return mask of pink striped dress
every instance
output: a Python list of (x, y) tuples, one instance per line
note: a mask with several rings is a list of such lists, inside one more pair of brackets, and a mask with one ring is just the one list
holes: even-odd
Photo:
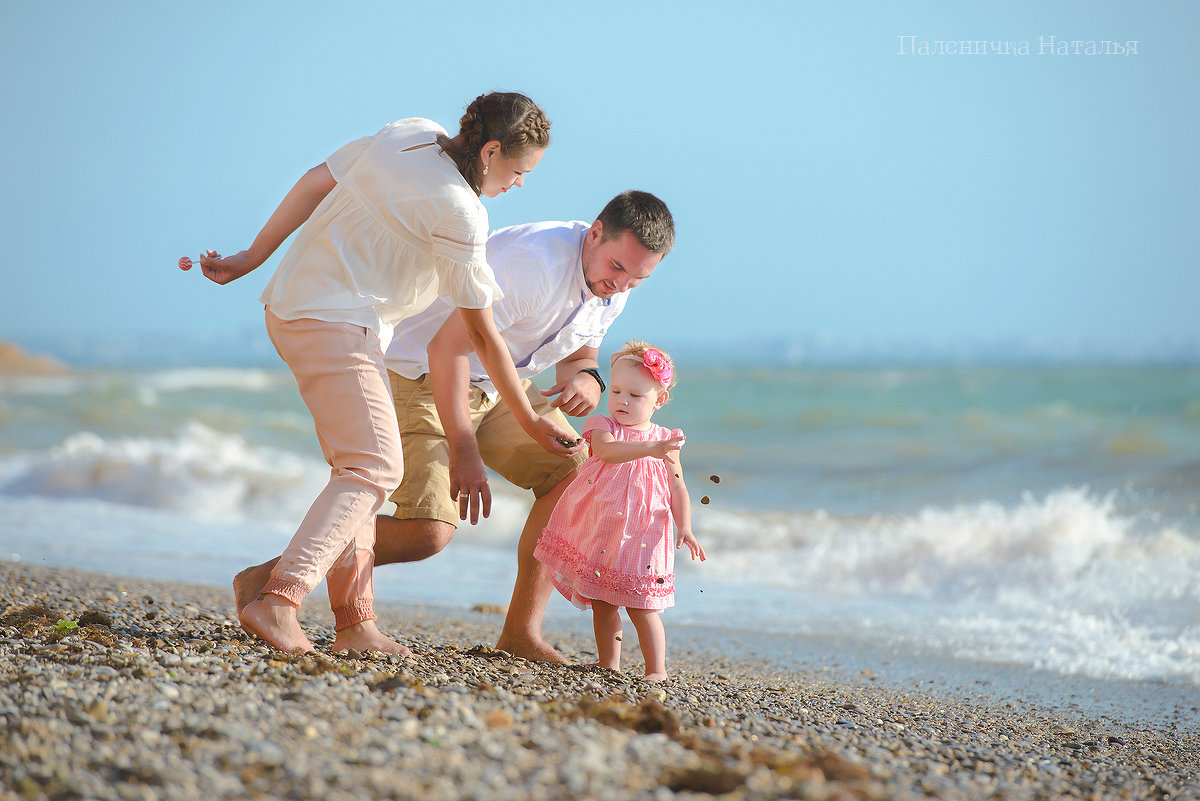
[[(535, 556), (551, 570), (555, 587), (578, 608), (589, 609), (593, 598), (623, 607), (660, 610), (674, 605), (674, 540), (670, 510), (669, 464), (652, 456), (612, 465), (591, 454), (558, 502), (535, 550)], [(593, 415), (584, 423), (583, 436), (590, 444), (593, 430), (609, 431), (617, 441), (656, 441), (683, 434), (652, 423), (646, 431), (629, 428), (603, 415)]]

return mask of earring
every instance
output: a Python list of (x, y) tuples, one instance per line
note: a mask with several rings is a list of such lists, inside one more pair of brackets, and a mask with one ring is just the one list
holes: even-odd
[(487, 175), (488, 174), (489, 166), (486, 162), (483, 169), (483, 175)]

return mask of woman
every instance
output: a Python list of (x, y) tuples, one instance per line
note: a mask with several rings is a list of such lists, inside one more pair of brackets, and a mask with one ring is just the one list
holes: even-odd
[(225, 258), (210, 250), (200, 261), (205, 276), (223, 285), (256, 269), (303, 223), (303, 227), (262, 294), (271, 341), (295, 375), (300, 393), (312, 415), (325, 457), (332, 467), (330, 481), (310, 509), (258, 597), (238, 612), (243, 629), (284, 651), (314, 650), (296, 619), (300, 600), (326, 577), (338, 633), (332, 648), (408, 653), (408, 649), (377, 631), (371, 582), (375, 515), (402, 478), (402, 460), (398, 430), (383, 355), (395, 325), (444, 294), (454, 300), (467, 324), (478, 355), (524, 429), (549, 451), (567, 454), (575, 448), (561, 444), (575, 437), (534, 413), (519, 383), (509, 354), (492, 321), (490, 304), (501, 295), (484, 255), (489, 221), (479, 195), (492, 198), (522, 184), (549, 144), (549, 121), (535, 103), (519, 93), (493, 93), (479, 96), (468, 107), (453, 138), (434, 122), (418, 118), (404, 119), (347, 145), (299, 179), (247, 250)]

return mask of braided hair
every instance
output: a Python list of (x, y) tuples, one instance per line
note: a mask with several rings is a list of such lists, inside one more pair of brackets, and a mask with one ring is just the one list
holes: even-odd
[(468, 105), (460, 121), (461, 148), (446, 135), (438, 135), (438, 145), (451, 158), (476, 194), (481, 194), (483, 167), (479, 156), (484, 145), (493, 140), (500, 142), (502, 154), (507, 157), (520, 155), (531, 149), (545, 148), (550, 142), (550, 123), (541, 109), (524, 94), (512, 92), (493, 92), (479, 96)]

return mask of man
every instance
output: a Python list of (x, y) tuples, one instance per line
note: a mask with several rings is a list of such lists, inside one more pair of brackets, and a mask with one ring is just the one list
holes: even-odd
[[(489, 515), (491, 499), (486, 466), (516, 485), (534, 491), (535, 500), (519, 539), (517, 579), (498, 647), (525, 658), (555, 662), (566, 661), (541, 635), (541, 618), (553, 588), (546, 571), (532, 554), (555, 503), (587, 456), (581, 446), (565, 457), (548, 453), (517, 425), (475, 356), (465, 325), (451, 304), (440, 301), (401, 325), (386, 353), (404, 455), (404, 480), (392, 498), (397, 511), (376, 518), (375, 565), (422, 560), (439, 552), (453, 537), (458, 521)], [(505, 296), (491, 307), (496, 325), (506, 343), (535, 410), (570, 431), (564, 413), (581, 418), (597, 408), (604, 386), (598, 367), (598, 346), (625, 304), (628, 291), (648, 277), (674, 244), (674, 223), (665, 203), (649, 193), (628, 190), (608, 203), (594, 222), (548, 222), (515, 226), (494, 232), (487, 242), (487, 257)], [(243, 571), (235, 581), (239, 606), (257, 591), (258, 571), (269, 570), (270, 563)], [(530, 379), (553, 366), (556, 385), (542, 393)]]

